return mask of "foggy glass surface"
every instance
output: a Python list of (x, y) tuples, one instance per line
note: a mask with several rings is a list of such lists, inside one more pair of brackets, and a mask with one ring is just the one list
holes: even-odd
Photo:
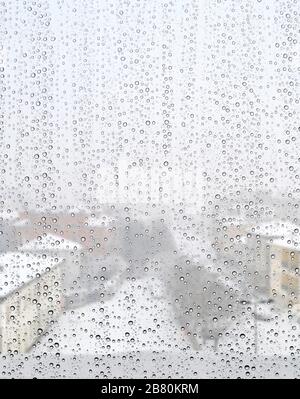
[(0, 143), (1, 147), (0, 190), (0, 362), (1, 378), (238, 378), (299, 378), (300, 245), (299, 220), (299, 134), (300, 130), (299, 95), (300, 60), (299, 55), (299, 2), (295, 0), (19, 0), (0, 1)]

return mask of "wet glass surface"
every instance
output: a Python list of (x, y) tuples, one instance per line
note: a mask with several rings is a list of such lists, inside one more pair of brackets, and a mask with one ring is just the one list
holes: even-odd
[(0, 241), (0, 378), (169, 378), (290, 378), (299, 377), (300, 244), (299, 221), (299, 5), (296, 0), (211, 0), (148, 1), (144, 0), (9, 0), (0, 2), (0, 142), (1, 146)]

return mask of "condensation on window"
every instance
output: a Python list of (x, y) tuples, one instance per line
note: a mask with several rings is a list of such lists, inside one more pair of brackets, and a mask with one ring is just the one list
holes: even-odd
[(299, 377), (300, 280), (299, 147), (300, 120), (299, 105), (299, 2), (295, 0), (0, 0), (0, 13), (0, 364), (1, 378), (254, 378)]

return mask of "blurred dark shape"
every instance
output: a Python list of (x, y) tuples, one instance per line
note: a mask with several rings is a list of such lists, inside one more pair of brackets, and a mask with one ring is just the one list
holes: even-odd
[(1, 221), (0, 219), (0, 253), (11, 251), (13, 251), (17, 249), (21, 242), (20, 236), (17, 234), (17, 230), (16, 229), (13, 225), (6, 221)]
[(199, 345), (198, 338), (202, 338), (203, 343), (210, 339), (214, 340), (215, 349), (217, 349), (219, 340), (229, 326), (232, 317), (234, 313), (233, 307), (234, 299), (225, 285), (219, 282), (216, 275), (208, 271), (202, 266), (192, 260), (189, 260), (184, 257), (179, 257), (174, 267), (173, 274), (168, 282), (170, 295), (173, 297), (173, 307), (176, 320), (180, 327), (188, 336), (194, 349), (199, 349)]

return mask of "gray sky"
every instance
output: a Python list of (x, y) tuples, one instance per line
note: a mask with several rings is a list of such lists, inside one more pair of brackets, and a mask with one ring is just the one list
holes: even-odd
[(4, 73), (3, 86), (3, 150), (2, 197), (6, 205), (18, 207), (27, 202), (34, 208), (76, 204), (94, 198), (102, 202), (124, 201), (139, 202), (202, 202), (219, 194), (251, 189), (270, 189), (276, 193), (295, 192), (298, 180), (298, 96), (299, 34), (296, 28), (297, 5), (287, 1), (280, 2), (184, 0), (174, 2), (146, 1), (57, 1), (41, 1), (36, 6), (12, 1), (7, 2), (1, 29)]

